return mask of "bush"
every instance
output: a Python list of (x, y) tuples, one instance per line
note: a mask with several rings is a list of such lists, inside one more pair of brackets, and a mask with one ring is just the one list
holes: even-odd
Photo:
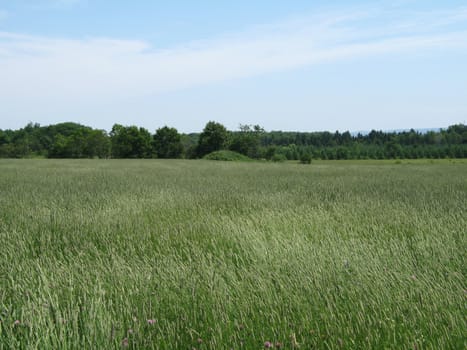
[(203, 159), (211, 160), (224, 161), (251, 161), (251, 158), (236, 152), (227, 150), (219, 150), (221, 151), (216, 151), (208, 154), (203, 157)]
[(300, 163), (303, 164), (310, 164), (312, 159), (311, 155), (308, 153), (303, 153), (300, 157)]
[(275, 153), (272, 157), (272, 161), (277, 162), (283, 162), (287, 160), (287, 158), (284, 154), (280, 153)]

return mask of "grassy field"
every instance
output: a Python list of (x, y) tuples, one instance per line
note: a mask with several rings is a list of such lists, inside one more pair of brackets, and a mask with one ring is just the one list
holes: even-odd
[(121, 349), (261, 349), (269, 346), (287, 349), (465, 349), (466, 344), (467, 161), (405, 161), (315, 162), (311, 165), (198, 161), (125, 160), (0, 160), (0, 349)]

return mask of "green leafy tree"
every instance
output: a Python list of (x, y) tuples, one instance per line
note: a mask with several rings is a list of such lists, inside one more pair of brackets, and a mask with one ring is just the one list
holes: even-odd
[(51, 158), (65, 158), (69, 157), (69, 137), (67, 137), (61, 134), (58, 134), (55, 138), (48, 155)]
[(305, 153), (301, 154), (300, 159), (300, 163), (303, 164), (310, 164), (312, 159), (312, 157), (310, 153), (304, 152)]
[(183, 146), (185, 158), (192, 159), (196, 158), (197, 156), (197, 147), (199, 138), (199, 134), (193, 133), (189, 133), (191, 134), (182, 134), (181, 137), (181, 142)]
[(260, 158), (260, 138), (262, 133), (264, 133), (264, 129), (258, 125), (251, 126), (249, 125), (240, 125), (240, 131), (232, 134), (231, 142), (229, 148), (231, 150), (245, 155), (251, 158)]
[(88, 158), (92, 158), (96, 157), (103, 158), (108, 158), (110, 155), (111, 146), (110, 139), (106, 132), (103, 130), (91, 130), (88, 134), (86, 138), (86, 144), (84, 152)]
[(268, 160), (271, 160), (276, 152), (277, 148), (276, 146), (269, 146), (263, 149), (263, 157)]
[(198, 157), (201, 157), (212, 152), (223, 149), (227, 146), (228, 136), (228, 132), (226, 128), (221, 124), (213, 121), (209, 121), (206, 125), (199, 137), (197, 149), (197, 153)]
[(110, 155), (110, 141), (108, 136), (104, 130), (95, 130), (89, 127), (81, 126), (80, 128), (73, 130), (71, 134), (68, 135), (60, 133), (56, 134), (53, 142), (48, 151), (48, 157), (51, 158), (95, 158), (93, 157), (105, 158)]
[(394, 140), (389, 141), (391, 142), (386, 143), (385, 148), (385, 152), (386, 158), (401, 158), (403, 154), (403, 150), (401, 145)]
[(183, 151), (183, 145), (181, 140), (181, 136), (176, 129), (165, 126), (164, 127), (157, 129), (155, 134), (153, 137), (153, 144), (156, 154), (158, 158), (181, 158)]
[(112, 128), (110, 135), (112, 152), (112, 156), (115, 158), (150, 158), (152, 151), (152, 138), (150, 133), (146, 129), (133, 126), (123, 126), (119, 124), (115, 124)]

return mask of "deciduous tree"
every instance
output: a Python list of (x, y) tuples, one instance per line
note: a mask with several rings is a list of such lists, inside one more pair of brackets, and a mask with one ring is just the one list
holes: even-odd
[(177, 129), (164, 126), (164, 127), (157, 129), (155, 134), (153, 137), (153, 144), (155, 152), (158, 158), (180, 158), (183, 153), (183, 146), (181, 141), (181, 137), (177, 130)]
[(213, 121), (209, 121), (206, 125), (199, 137), (197, 149), (197, 153), (199, 157), (201, 157), (209, 153), (219, 150), (224, 149), (227, 145), (228, 136), (228, 132), (226, 128), (221, 124)]

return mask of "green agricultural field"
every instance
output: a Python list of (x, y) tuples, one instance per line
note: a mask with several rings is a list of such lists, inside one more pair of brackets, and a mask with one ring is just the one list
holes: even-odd
[(310, 165), (285, 163), (139, 160), (0, 160), (0, 349), (237, 349), (261, 349), (265, 347), (292, 349), (465, 349), (467, 345), (466, 303), (467, 299), (467, 161), (369, 162), (314, 162)]

